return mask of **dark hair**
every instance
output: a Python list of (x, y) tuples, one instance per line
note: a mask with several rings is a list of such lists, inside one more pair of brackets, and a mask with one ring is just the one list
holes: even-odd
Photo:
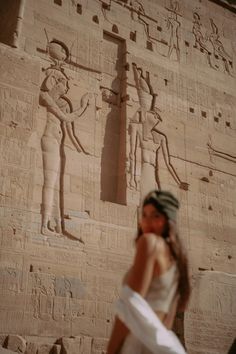
[[(181, 312), (185, 311), (188, 303), (191, 291), (189, 275), (188, 259), (183, 247), (177, 231), (176, 222), (168, 218), (161, 208), (158, 208), (156, 203), (153, 203), (150, 199), (150, 202), (144, 203), (143, 207), (148, 204), (152, 204), (158, 211), (166, 216), (167, 223), (162, 235), (161, 235), (167, 243), (174, 258), (176, 262), (179, 273), (178, 292), (180, 296), (178, 303), (178, 311)], [(137, 241), (143, 233), (140, 224), (138, 228), (137, 236), (135, 240), (137, 243)]]

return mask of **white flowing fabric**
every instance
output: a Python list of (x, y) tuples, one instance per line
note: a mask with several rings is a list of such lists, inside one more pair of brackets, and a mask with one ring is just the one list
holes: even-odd
[(131, 333), (126, 339), (121, 351), (122, 354), (144, 354), (148, 353), (157, 354), (187, 354), (174, 332), (166, 328), (152, 309), (142, 296), (135, 292), (128, 286), (124, 285), (121, 291), (121, 296), (116, 305), (116, 314), (126, 326), (130, 329)]

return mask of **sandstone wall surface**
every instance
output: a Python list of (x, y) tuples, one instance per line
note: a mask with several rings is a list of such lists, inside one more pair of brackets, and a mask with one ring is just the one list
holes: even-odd
[(190, 354), (225, 354), (235, 337), (236, 312), (234, 302), (236, 282), (235, 278), (236, 180), (236, 17), (235, 13), (209, 1), (132, 0), (12, 0), (0, 5), (0, 138), (0, 322), (1, 344), (14, 351), (20, 345), (29, 353), (76, 352), (96, 354), (104, 352), (113, 319), (113, 303), (118, 296), (122, 277), (131, 263), (140, 202), (147, 191), (154, 188), (171, 190), (181, 201), (179, 228), (181, 238), (188, 251), (193, 285), (193, 294), (189, 308), (184, 317), (177, 318), (177, 326)]

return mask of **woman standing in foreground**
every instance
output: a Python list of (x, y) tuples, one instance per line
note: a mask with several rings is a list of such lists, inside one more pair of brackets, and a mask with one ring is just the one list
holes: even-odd
[(117, 303), (115, 324), (108, 345), (107, 354), (182, 354), (186, 353), (176, 336), (171, 330), (177, 310), (184, 311), (188, 301), (190, 293), (187, 259), (183, 251), (176, 229), (176, 219), (179, 202), (170, 192), (160, 191), (153, 191), (147, 195), (144, 200), (141, 219), (136, 242), (136, 252), (132, 266), (125, 276), (120, 298)]

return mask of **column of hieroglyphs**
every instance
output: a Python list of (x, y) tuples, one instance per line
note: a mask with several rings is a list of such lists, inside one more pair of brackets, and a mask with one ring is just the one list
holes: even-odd
[(132, 260), (134, 239), (140, 202), (145, 193), (153, 188), (168, 189), (174, 192), (181, 201), (179, 224), (181, 238), (188, 250), (194, 292), (186, 315), (177, 318), (177, 328), (190, 354), (222, 354), (227, 352), (234, 339), (236, 311), (233, 299), (235, 292), (235, 246), (234, 237), (236, 226), (236, 131), (235, 108), (236, 76), (235, 6), (218, 6), (211, 1), (139, 0), (11, 0), (0, 3), (0, 240), (1, 244), (0, 259), (0, 344), (11, 350), (30, 354), (55, 352), (95, 354), (104, 353), (113, 318), (113, 304), (118, 295), (122, 277)]

